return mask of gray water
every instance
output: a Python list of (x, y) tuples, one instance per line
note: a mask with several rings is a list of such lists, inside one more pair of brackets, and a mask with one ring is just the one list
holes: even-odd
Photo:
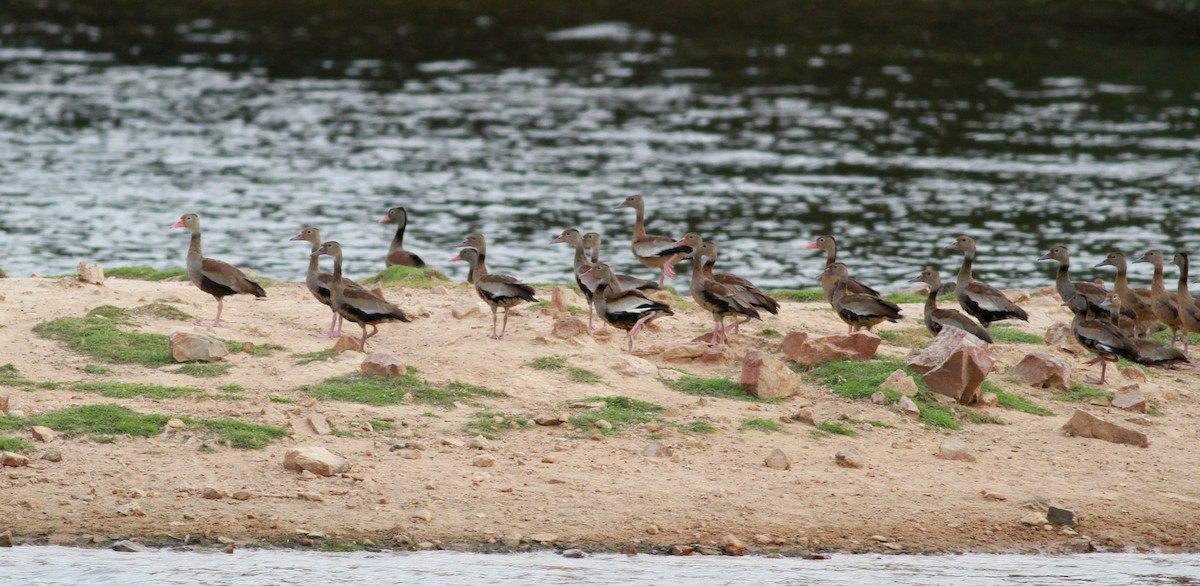
[(203, 16), (209, 1), (131, 15), (122, 24), (100, 17), (106, 3), (78, 0), (52, 5), (21, 0), (0, 11), (0, 264), (11, 275), (71, 273), (79, 260), (121, 265), (182, 266), (187, 237), (168, 228), (183, 212), (198, 211), (204, 220), (206, 253), (276, 278), (300, 279), (307, 249), (285, 240), (308, 222), (344, 243), (349, 273), (363, 276), (380, 270), (392, 230), (375, 222), (390, 205), (406, 205), (412, 214), (407, 245), (434, 266), (461, 277), (466, 270), (446, 262), (464, 233), (480, 230), (490, 238), (491, 264), (533, 282), (565, 281), (569, 274), (569, 250), (545, 244), (567, 226), (603, 232), (606, 258), (626, 271), (650, 276), (627, 251), (633, 213), (610, 208), (630, 193), (647, 195), (651, 232), (680, 236), (693, 229), (722, 244), (722, 265), (768, 287), (813, 288), (822, 262), (803, 246), (816, 234), (835, 233), (854, 275), (885, 289), (898, 287), (927, 263), (952, 271), (960, 257), (940, 249), (961, 231), (980, 240), (979, 274), (998, 285), (1033, 286), (1049, 283), (1051, 268), (1033, 261), (1052, 242), (1069, 244), (1080, 276), (1111, 275), (1089, 269), (1111, 248), (1133, 251), (1200, 245), (1200, 52), (1195, 39), (1173, 37), (1169, 25), (1099, 5), (1095, 15), (1059, 14), (1027, 2), (899, 3), (858, 19), (855, 4), (815, 2), (802, 14), (790, 3), (768, 1), (730, 21), (719, 3), (667, 3), (651, 18), (627, 2), (567, 15), (547, 1), (514, 17), (486, 2), (424, 15), (362, 7), (359, 13), (313, 16), (307, 26), (285, 6), (277, 12)]
[(489, 555), (446, 552), (394, 553), (328, 553), (240, 549), (231, 555), (217, 552), (182, 552), (162, 550), (136, 554), (47, 546), (0, 550), (0, 583), (25, 585), (76, 584), (126, 586), (149, 584), (166, 586), (360, 584), (426, 584), (442, 586), (493, 584), (661, 585), (666, 584), (844, 585), (889, 584), (899, 585), (968, 584), (975, 586), (1018, 586), (1087, 584), (1097, 586), (1126, 586), (1183, 585), (1200, 583), (1200, 558), (1194, 555), (1102, 554), (1071, 556), (985, 555), (919, 556), (835, 555), (826, 560), (708, 557), (596, 555), (581, 559), (568, 559), (553, 553)]

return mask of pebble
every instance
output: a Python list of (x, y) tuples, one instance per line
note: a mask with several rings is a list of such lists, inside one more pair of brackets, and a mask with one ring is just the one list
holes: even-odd
[(586, 553), (581, 550), (576, 548), (572, 548), (563, 551), (561, 555), (564, 557), (577, 559), (586, 557)]
[(141, 544), (132, 541), (124, 540), (115, 543), (112, 547), (112, 551), (132, 553), (141, 553), (148, 552), (149, 548)]
[(493, 467), (496, 461), (495, 457), (488, 453), (476, 455), (471, 464), (476, 467)]
[(764, 465), (769, 468), (777, 470), (789, 470), (791, 467), (791, 461), (787, 454), (777, 447), (764, 460)]
[(218, 500), (226, 496), (225, 492), (215, 488), (211, 487), (205, 487), (202, 491), (201, 496), (206, 499), (213, 500)]
[(63, 460), (63, 456), (59, 450), (49, 450), (42, 455), (42, 459), (51, 462), (60, 462)]
[(838, 451), (835, 455), (835, 462), (840, 466), (850, 468), (861, 468), (863, 465), (862, 459), (860, 454), (855, 448), (849, 448)]

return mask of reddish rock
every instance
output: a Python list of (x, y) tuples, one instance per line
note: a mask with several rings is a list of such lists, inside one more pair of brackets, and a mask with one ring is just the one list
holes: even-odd
[(34, 440), (39, 442), (46, 443), (52, 442), (56, 439), (57, 435), (52, 429), (42, 426), (33, 426), (31, 429), (31, 435)]
[[(587, 325), (581, 319), (571, 316), (556, 319), (553, 325), (552, 334), (556, 337), (562, 339), (568, 339), (588, 334)], [(555, 291), (560, 290), (556, 287)]]
[(17, 453), (9, 452), (0, 452), (0, 466), (13, 467), (19, 467), (28, 466), (30, 461), (28, 457)]
[(0, 395), (0, 414), (4, 414), (8, 413), (10, 404), (10, 397), (7, 395)]
[(1114, 396), (1110, 406), (1124, 410), (1137, 412), (1141, 413), (1146, 411), (1148, 406), (1147, 401), (1144, 395), (1140, 390), (1139, 386), (1135, 384), (1122, 387)]
[(1135, 366), (1127, 366), (1120, 371), (1122, 377), (1128, 380), (1144, 382), (1148, 380), (1146, 373), (1141, 369)]
[(218, 361), (229, 353), (228, 348), (224, 342), (215, 338), (203, 335), (184, 332), (174, 332), (169, 337), (169, 345), (173, 358), (178, 362), (200, 361), (211, 362)]
[(902, 396), (899, 400), (897, 404), (903, 414), (910, 417), (916, 418), (920, 416), (920, 410), (919, 408), (912, 399), (906, 396)]
[(1047, 345), (1067, 352), (1073, 354), (1082, 354), (1086, 352), (1082, 345), (1078, 342), (1070, 331), (1070, 324), (1063, 322), (1057, 322), (1046, 329), (1044, 336), (1044, 340)]
[(201, 496), (205, 499), (214, 500), (218, 500), (223, 498), (227, 496), (225, 492), (221, 490), (211, 487), (207, 487), (202, 490)]
[(881, 384), (881, 388), (897, 392), (907, 397), (913, 397), (918, 394), (919, 388), (913, 378), (901, 369), (897, 369)]
[(709, 347), (705, 349), (700, 357), (701, 362), (708, 363), (715, 363), (724, 361), (727, 355), (727, 346), (722, 345), (717, 347)]
[(1001, 291), (1011, 302), (1019, 304), (1028, 301), (1031, 297), (1028, 291), (1021, 289), (1009, 289)]
[(985, 392), (980, 395), (979, 404), (986, 407), (993, 407), (998, 405), (998, 396), (994, 393), (989, 392)]
[(855, 448), (849, 448), (838, 451), (835, 455), (835, 462), (840, 466), (850, 468), (862, 468), (863, 462), (860, 454)]
[(1071, 366), (1066, 362), (1041, 352), (1027, 355), (1015, 366), (1015, 374), (1026, 384), (1039, 388), (1057, 388), (1065, 390), (1070, 389), (1070, 378)]
[(762, 398), (782, 398), (791, 396), (800, 391), (800, 379), (783, 362), (756, 349), (748, 349), (743, 360), (743, 368), (740, 381), (742, 388), (752, 395)]
[(566, 300), (566, 290), (562, 287), (555, 287), (551, 293), (551, 302), (548, 309), (552, 310), (554, 312), (568, 312), (568, 306)]
[(295, 471), (306, 471), (326, 477), (350, 470), (350, 465), (346, 460), (324, 448), (311, 446), (291, 449), (286, 452), (283, 462), (284, 469)]
[(994, 358), (987, 345), (971, 334), (958, 328), (944, 328), (931, 345), (907, 363), (922, 375), (929, 388), (936, 393), (952, 398), (961, 404), (969, 404), (977, 401), (979, 390), (994, 362)]
[(662, 359), (666, 361), (679, 362), (690, 362), (692, 359), (701, 357), (708, 347), (702, 343), (692, 342), (673, 346), (665, 350), (662, 355)]
[(334, 353), (340, 353), (348, 351), (359, 352), (359, 340), (353, 336), (345, 335), (338, 338), (332, 349)]
[(1148, 437), (1143, 433), (1116, 425), (1103, 420), (1085, 411), (1077, 409), (1070, 420), (1061, 428), (1070, 436), (1100, 439), (1111, 442), (1143, 447), (1149, 447)]
[(361, 372), (366, 375), (387, 378), (396, 378), (401, 377), (407, 374), (407, 370), (404, 364), (397, 358), (391, 355), (384, 353), (373, 353), (361, 363), (360, 368)]
[(781, 350), (790, 360), (811, 366), (838, 359), (844, 359), (864, 361), (872, 358), (881, 342), (881, 338), (872, 332), (861, 331), (846, 335), (837, 335), (821, 337), (814, 337), (804, 332), (790, 332), (781, 343)]
[(724, 539), (723, 550), (727, 555), (734, 556), (742, 556), (746, 553), (746, 548), (742, 541), (732, 534), (727, 534)]

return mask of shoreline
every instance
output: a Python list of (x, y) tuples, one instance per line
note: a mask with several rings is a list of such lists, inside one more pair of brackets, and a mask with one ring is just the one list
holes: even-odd
[[(29, 467), (5, 467), (0, 478), (0, 505), (17, 542), (77, 545), (84, 535), (131, 539), (176, 548), (187, 534), (202, 547), (277, 547), (411, 551), (428, 547), (497, 553), (578, 547), (590, 552), (671, 554), (675, 545), (725, 550), (731, 535), (752, 555), (803, 555), (807, 552), (946, 554), (957, 553), (1196, 552), (1200, 536), (1200, 495), (1179, 472), (1197, 468), (1194, 388), (1200, 377), (1191, 369), (1151, 371), (1139, 382), (1114, 372), (1108, 390), (1137, 383), (1151, 402), (1148, 449), (1064, 436), (1059, 429), (1077, 407), (1119, 423), (1127, 416), (1115, 408), (1056, 399), (1054, 389), (1036, 389), (1011, 380), (1010, 368), (1029, 352), (1044, 352), (1069, 362), (1080, 380), (1090, 355), (1072, 355), (1040, 343), (995, 344), (997, 365), (988, 380), (1053, 412), (1045, 417), (994, 406), (976, 410), (1004, 424), (961, 422), (962, 430), (944, 431), (900, 415), (894, 406), (844, 398), (803, 374), (800, 394), (776, 403), (689, 394), (667, 386), (670, 378), (738, 379), (745, 350), (753, 347), (779, 358), (779, 340), (766, 331), (841, 335), (845, 328), (824, 302), (784, 302), (780, 315), (745, 327), (714, 360), (665, 361), (663, 352), (691, 340), (711, 324), (708, 315), (686, 304), (638, 339), (633, 360), (626, 360), (622, 335), (554, 337), (555, 314), (518, 309), (504, 341), (487, 340), (491, 319), (469, 287), (384, 287), (387, 298), (417, 317), (412, 324), (384, 324), (366, 350), (396, 355), (431, 390), (459, 385), (496, 392), (425, 404), (421, 398), (376, 404), (320, 398), (303, 389), (358, 370), (365, 355), (351, 351), (299, 365), (298, 359), (334, 345), (308, 335), (328, 323), (328, 314), (299, 283), (273, 282), (265, 299), (229, 298), (223, 316), (230, 327), (211, 330), (137, 309), (164, 304), (199, 318), (209, 318), (215, 303), (186, 282), (110, 279), (100, 286), (64, 279), (0, 279), (0, 342), (23, 385), (0, 384), (0, 391), (27, 417), (80, 406), (110, 404), (191, 421), (235, 420), (288, 430), (259, 449), (230, 448), (191, 423), (144, 437), (72, 435), (33, 445)], [(210, 334), (267, 351), (229, 354), (222, 372), (208, 379), (179, 372), (179, 366), (111, 363), (36, 334), (34, 326), (110, 305), (130, 310), (129, 332)], [(589, 397), (625, 397), (662, 407), (650, 419), (611, 429), (533, 423), (548, 412), (576, 421)], [(330, 477), (292, 473), (280, 465), (288, 448), (323, 446), (350, 461), (350, 471)], [(902, 323), (886, 325), (878, 356), (907, 359), (921, 342), (920, 304), (905, 303)], [(1035, 335), (1070, 316), (1055, 298), (1036, 296), (1024, 302), (1032, 317), (1012, 329)], [(1021, 505), (1038, 498), (1079, 511), (1080, 525), (1073, 530), (1027, 523), (1036, 510)], [(111, 383), (193, 389), (175, 396), (113, 395)], [(965, 440), (977, 461), (964, 463), (935, 457), (945, 438)], [(803, 407), (819, 422), (839, 423), (855, 435), (829, 434), (787, 418)], [(299, 433), (293, 420), (315, 413), (328, 420), (333, 434)], [(836, 466), (833, 454), (844, 448), (858, 449), (865, 463), (860, 469)], [(768, 469), (762, 460), (778, 447), (791, 458), (791, 470)], [(546, 371), (529, 365), (556, 356), (566, 365)], [(0, 438), (30, 438), (26, 430), (0, 430)], [(571, 378), (572, 369), (590, 372), (598, 381)], [(582, 299), (567, 289), (567, 303), (586, 308)], [(60, 452), (62, 462), (39, 459), (51, 449)], [(651, 443), (667, 450), (647, 456)], [(204, 498), (210, 487), (222, 498)]]

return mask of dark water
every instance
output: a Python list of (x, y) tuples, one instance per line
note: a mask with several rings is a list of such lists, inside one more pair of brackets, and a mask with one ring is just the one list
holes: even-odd
[(492, 265), (532, 281), (565, 280), (570, 267), (567, 249), (544, 244), (568, 225), (604, 232), (608, 260), (639, 274), (627, 249), (633, 213), (610, 208), (630, 193), (647, 195), (651, 232), (677, 235), (693, 229), (723, 244), (723, 266), (770, 287), (813, 287), (822, 262), (802, 247), (817, 233), (834, 233), (854, 274), (879, 287), (894, 288), (928, 262), (952, 271), (960, 259), (940, 249), (961, 231), (980, 240), (979, 274), (999, 285), (1048, 284), (1051, 268), (1032, 261), (1053, 242), (1070, 245), (1081, 276), (1109, 275), (1089, 268), (1109, 249), (1196, 248), (1200, 241), (1200, 29), (1194, 17), (1167, 18), (1103, 2), (685, 2), (641, 3), (305, 1), (161, 3), (11, 0), (0, 5), (0, 266), (12, 275), (67, 273), (84, 258), (106, 265), (181, 266), (187, 237), (168, 228), (183, 211), (201, 212), (207, 253), (278, 278), (300, 278), (306, 248), (285, 240), (308, 222), (345, 245), (349, 272), (362, 275), (380, 269), (391, 231), (374, 221), (391, 205), (406, 205), (412, 217), (407, 246), (441, 269), (467, 230), (489, 235)]

